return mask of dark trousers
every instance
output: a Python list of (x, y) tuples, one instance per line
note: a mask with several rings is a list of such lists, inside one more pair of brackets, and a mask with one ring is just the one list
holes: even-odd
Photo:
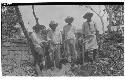
[(96, 60), (97, 50), (98, 49), (94, 49), (93, 52), (93, 60), (95, 61)]
[(94, 49), (93, 51), (93, 55), (91, 59), (89, 56), (87, 55), (89, 55), (89, 51), (86, 51), (85, 54), (85, 59), (84, 57), (85, 62), (92, 62), (96, 60), (97, 50), (98, 49)]

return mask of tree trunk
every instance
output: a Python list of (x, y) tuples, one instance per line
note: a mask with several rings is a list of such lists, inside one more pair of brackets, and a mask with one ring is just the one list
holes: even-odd
[[(23, 32), (26, 38), (27, 38), (27, 42), (28, 44), (31, 49), (32, 56), (34, 57), (34, 65), (36, 65), (36, 60), (37, 56), (36, 58), (35, 53), (34, 45), (32, 41), (29, 37), (25, 27), (24, 24), (24, 22), (23, 22), (21, 14), (19, 9), (17, 5), (15, 8), (19, 21), (19, 25), (20, 24)], [(37, 71), (37, 70), (36, 69), (36, 71)]]

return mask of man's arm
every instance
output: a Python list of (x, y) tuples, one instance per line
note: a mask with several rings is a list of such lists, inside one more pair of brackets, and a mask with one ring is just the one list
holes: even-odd
[(85, 38), (85, 23), (83, 23), (82, 28), (82, 38)]
[(37, 38), (36, 34), (34, 33), (32, 33), (31, 36), (33, 41), (38, 43), (39, 45), (41, 42), (41, 40)]
[(98, 30), (97, 27), (97, 25), (98, 24), (94, 23), (95, 35)]
[(42, 40), (38, 38), (37, 37), (35, 33), (32, 33), (31, 36), (32, 41), (37, 44), (40, 45), (43, 43), (41, 42), (47, 42), (44, 40)]

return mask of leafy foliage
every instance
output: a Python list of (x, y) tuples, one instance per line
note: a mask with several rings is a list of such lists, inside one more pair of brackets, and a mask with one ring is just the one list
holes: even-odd
[(5, 36), (11, 37), (14, 35), (12, 34), (16, 32), (19, 30), (15, 27), (14, 27), (18, 21), (18, 18), (16, 14), (15, 7), (13, 6), (2, 6), (2, 11), (1, 9), (2, 13), (1, 12), (2, 18), (1, 19), (2, 25), (1, 23), (2, 27), (2, 35)]

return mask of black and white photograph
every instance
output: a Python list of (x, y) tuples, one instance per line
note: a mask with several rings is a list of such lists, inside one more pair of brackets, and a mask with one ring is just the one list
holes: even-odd
[(109, 76), (124, 76), (124, 2), (106, 3), (90, 3), (86, 4), (81, 2), (68, 2), (58, 3), (46, 2), (42, 3), (43, 2), (39, 3), (15, 3), (9, 4), (5, 3), (1, 3), (1, 68), (2, 76), (22, 76), (45, 77), (60, 77), (64, 76), (69, 77), (87, 77), (92, 76), (90, 77)]

